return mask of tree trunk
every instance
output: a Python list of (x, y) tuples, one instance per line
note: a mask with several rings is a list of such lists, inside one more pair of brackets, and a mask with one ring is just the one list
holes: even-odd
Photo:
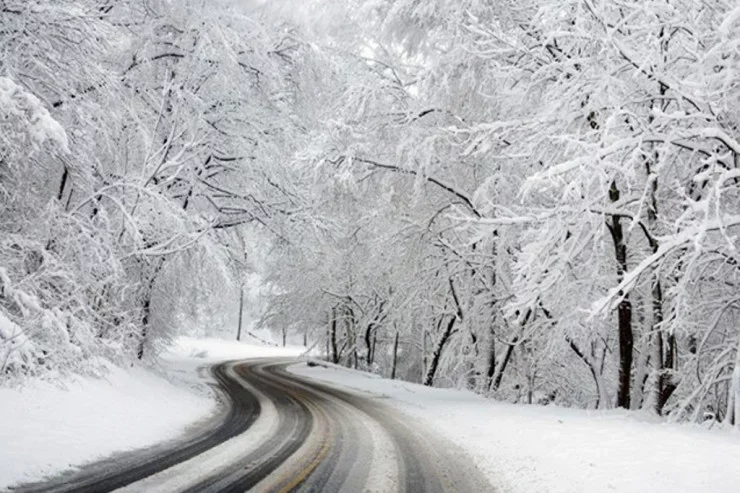
[(372, 365), (374, 357), (373, 352), (373, 348), (372, 339), (374, 324), (372, 321), (368, 326), (365, 331), (364, 337), (364, 341), (366, 346), (366, 361), (368, 369)]
[(573, 351), (587, 366), (590, 372), (596, 388), (597, 396), (597, 400), (595, 404), (595, 409), (601, 409), (607, 406), (608, 402), (608, 395), (596, 365), (575, 343), (572, 339), (568, 338), (566, 339), (569, 345), (569, 346)]
[(164, 265), (165, 260), (161, 258), (156, 261), (157, 262), (149, 279), (144, 297), (144, 301), (142, 307), (142, 318), (141, 337), (137, 353), (137, 359), (142, 360), (144, 355), (146, 342), (149, 335), (149, 326), (151, 315), (151, 305), (154, 286), (159, 273)]
[(423, 381), (423, 385), (428, 386), (432, 386), (436, 372), (438, 367), (442, 352), (452, 333), (457, 317), (452, 316), (446, 326), (434, 349), (432, 356)]
[(392, 366), (390, 379), (395, 379), (396, 375), (397, 363), (397, 356), (398, 350), (399, 334), (397, 330), (394, 337), (393, 352)]
[(670, 333), (665, 341), (662, 330), (658, 324), (663, 322), (662, 299), (662, 288), (656, 273), (656, 280), (654, 281), (652, 293), (654, 306), (654, 316), (657, 321), (654, 325), (653, 329), (656, 334), (656, 342), (658, 357), (659, 373), (657, 381), (658, 391), (658, 396), (656, 404), (656, 412), (662, 415), (666, 404), (676, 389), (673, 372), (675, 360), (674, 354), (675, 346), (675, 337)]
[(337, 326), (336, 313), (336, 309), (332, 307), (332, 313), (330, 325), (330, 337), (331, 355), (331, 359), (332, 363), (337, 364), (339, 363), (339, 357), (337, 347), (336, 332)]
[[(496, 334), (497, 312), (497, 301), (491, 301), (491, 316), (489, 328), (489, 334), (490, 339), (488, 343), (488, 350), (486, 366), (486, 390), (489, 391), (491, 390), (496, 369), (497, 360), (496, 355)], [(496, 229), (493, 233), (492, 250), (491, 254), (493, 261), (493, 265), (490, 271), (491, 279), (491, 291), (494, 292), (498, 279), (496, 268), (497, 253), (498, 251), (497, 246), (498, 232)]]
[[(659, 415), (663, 413), (663, 409), (676, 388), (673, 372), (675, 360), (674, 356), (675, 340), (672, 334), (669, 334), (666, 348), (661, 325), (664, 321), (663, 304), (663, 292), (659, 273), (655, 271), (651, 291), (652, 301), (653, 323), (652, 331), (656, 334), (656, 339), (658, 374), (656, 381), (657, 388), (656, 411)], [(657, 195), (659, 183), (657, 176), (653, 176), (653, 166), (658, 164), (660, 158), (658, 150), (654, 149), (650, 158), (646, 158), (645, 165), (647, 178), (651, 181), (649, 206), (647, 210), (648, 222), (650, 231), (647, 235), (653, 254), (659, 250), (659, 244), (655, 237), (658, 217), (658, 202)], [(653, 107), (658, 106), (661, 111), (666, 111), (669, 102), (664, 99), (668, 87), (661, 82), (658, 87), (661, 98), (652, 102)], [(664, 41), (661, 45), (661, 51), (665, 60), (665, 51), (667, 47)], [(664, 39), (664, 28), (660, 29), (660, 39)], [(651, 125), (655, 119), (652, 114), (648, 117)]]
[[(618, 329), (619, 363), (617, 398), (617, 406), (629, 410), (631, 402), (631, 374), (633, 359), (633, 348), (634, 344), (632, 328), (632, 308), (628, 293), (619, 292), (622, 299), (618, 306)], [(613, 241), (617, 266), (617, 283), (621, 283), (627, 270), (627, 251), (623, 229), (620, 216), (611, 214), (611, 223), (609, 227)], [(620, 193), (613, 180), (609, 192), (609, 197), (612, 203), (619, 201)]]
[(143, 305), (143, 310), (142, 325), (140, 335), (140, 339), (137, 352), (137, 359), (142, 360), (144, 356), (145, 349), (145, 345), (148, 334), (148, 329), (150, 313), (151, 301), (151, 294), (149, 293), (146, 298)]
[(64, 192), (68, 181), (69, 171), (66, 165), (63, 168), (62, 176), (60, 182), (57, 199), (61, 203), (64, 196)]
[(427, 343), (428, 333), (426, 329), (422, 327), (421, 332), (421, 364), (422, 362), (421, 369), (420, 382), (423, 382), (426, 371), (428, 365), (427, 348)]
[(243, 317), (244, 293), (243, 285), (240, 289), (240, 301), (239, 308), (238, 325), (238, 329), (236, 341), (240, 341), (241, 339)]
[(137, 359), (142, 360), (144, 356), (151, 314), (151, 302), (155, 280), (161, 264), (159, 265), (151, 277), (147, 285), (147, 289), (142, 307), (142, 325), (140, 333), (140, 339), (137, 352)]
[(325, 354), (327, 359), (330, 358), (331, 351), (330, 348), (330, 338), (329, 329), (327, 328), (325, 340)]
[[(450, 293), (456, 308), (456, 314), (451, 317), (446, 326), (434, 349), (430, 363), (423, 381), (423, 385), (432, 386), (435, 375), (438, 367), (442, 352), (445, 346), (452, 334), (455, 324), (458, 320), (463, 321), (463, 313), (452, 278), (449, 278)], [(439, 323), (443, 322), (441, 318)]]
[(500, 363), (498, 368), (496, 369), (492, 384), (491, 390), (494, 391), (498, 390), (501, 384), (504, 372), (510, 360), (513, 350), (516, 345), (518, 341), (518, 336), (513, 339), (513, 340), (508, 346)]
[(514, 348), (518, 343), (522, 334), (523, 336), (524, 328), (529, 321), (533, 314), (533, 309), (528, 309), (526, 314), (520, 325), (519, 332), (508, 345), (503, 358), (497, 368), (495, 369), (490, 390), (497, 391), (500, 387), (504, 373), (511, 359)]
[(493, 385), (494, 377), (496, 370), (496, 345), (494, 328), (491, 327), (489, 336), (490, 338), (488, 346), (488, 355), (486, 375), (487, 379), (487, 390), (491, 390)]
[(733, 426), (738, 426), (740, 423), (740, 343), (736, 351), (735, 362), (727, 391), (727, 407), (724, 420), (727, 423)]
[(373, 358), (371, 362), (371, 365), (374, 361), (374, 358), (376, 354), (377, 338), (378, 338), (377, 333), (377, 331), (376, 330), (373, 334), (372, 345), (372, 350)]

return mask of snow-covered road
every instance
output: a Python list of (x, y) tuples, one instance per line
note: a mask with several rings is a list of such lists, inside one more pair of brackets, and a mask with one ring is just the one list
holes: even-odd
[(732, 431), (704, 428), (697, 425), (668, 423), (655, 416), (621, 410), (597, 411), (501, 403), (467, 391), (433, 388), (402, 381), (384, 379), (376, 375), (322, 363), (314, 368), (301, 363), (289, 369), (296, 374), (350, 390), (388, 404), (409, 416), (409, 420), (420, 421), (463, 449), (500, 493), (731, 493), (740, 492), (740, 435)]
[(284, 371), (284, 367), (296, 361), (272, 358), (216, 365), (214, 371), (235, 409), (224, 422), (230, 432), (236, 426), (236, 434), (223, 434), (221, 426), (208, 431), (204, 438), (216, 441), (206, 450), (193, 450), (202, 440), (156, 451), (121, 457), (116, 462), (107, 461), (46, 483), (23, 487), (18, 491), (60, 493), (119, 490), (126, 492), (192, 492), (263, 491), (268, 492), (307, 491), (448, 492), (493, 490), (458, 447), (438, 437), (423, 425), (408, 420), (406, 416), (380, 402), (343, 391)]
[(136, 367), (125, 369), (110, 365), (101, 377), (59, 376), (52, 381), (27, 382), (23, 387), (0, 388), (0, 492), (14, 484), (31, 482), (65, 473), (73, 473), (79, 467), (129, 452), (176, 440), (213, 420), (222, 410), (212, 390), (213, 379), (205, 368), (224, 360), (270, 356), (296, 357), (303, 348), (267, 346), (254, 339), (244, 343), (211, 339), (180, 338), (159, 362), (159, 368)]
[[(304, 361), (290, 366), (288, 375), (278, 366), (264, 364), (264, 357), (295, 358), (301, 349), (264, 348), (228, 342), (183, 340), (180, 348), (166, 358), (166, 371), (171, 382), (142, 369), (124, 370), (112, 368), (105, 380), (75, 378), (66, 382), (66, 389), (40, 383), (20, 390), (0, 389), (0, 490), (19, 481), (27, 482), (110, 454), (189, 436), (224, 413), (203, 388), (210, 378), (202, 368), (230, 359), (263, 358), (263, 363), (228, 372), (259, 401), (260, 416), (252, 422), (248, 431), (184, 462), (128, 487), (126, 491), (219, 490), (222, 484), (258, 485), (268, 476), (282, 480), (311, 477), (326, 490), (373, 485), (376, 492), (396, 491), (399, 486), (414, 491), (434, 490), (437, 481), (421, 486), (414, 482), (431, 478), (448, 463), (474, 477), (478, 470), (493, 487), (475, 490), (520, 493), (622, 492), (627, 493), (736, 492), (740, 479), (740, 437), (737, 433), (691, 425), (670, 424), (648, 415), (621, 411), (601, 412), (499, 403), (465, 391), (431, 388), (329, 365), (309, 367)], [(256, 467), (265, 457), (279, 457), (267, 467)], [(271, 475), (245, 474), (234, 464)], [(445, 450), (444, 459), (427, 456), (430, 450)], [(451, 455), (467, 459), (447, 459)]]

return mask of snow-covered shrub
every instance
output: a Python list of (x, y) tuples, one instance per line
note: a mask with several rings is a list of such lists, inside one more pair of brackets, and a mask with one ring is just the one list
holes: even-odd
[(7, 77), (0, 76), (0, 120), (3, 131), (0, 135), (4, 144), (9, 147), (12, 141), (14, 147), (24, 144), (28, 144), (37, 149), (47, 142), (53, 142), (66, 152), (69, 152), (67, 135), (62, 127), (50, 114), (38, 98)]
[(6, 373), (22, 371), (33, 366), (35, 362), (42, 356), (33, 343), (19, 326), (9, 319), (3, 311), (0, 311), (0, 373)]
[(67, 232), (66, 238), (58, 236), (43, 242), (16, 234), (5, 235), (0, 242), (0, 257), (4, 261), (0, 271), (2, 286), (0, 293), (0, 311), (4, 328), (0, 335), (0, 353), (3, 361), (0, 378), (70, 370), (81, 372), (97, 370), (95, 361), (101, 356), (120, 361), (132, 350), (126, 351), (126, 342), (135, 331), (129, 312), (122, 304), (118, 295), (124, 288), (118, 268), (113, 261), (99, 261), (105, 253), (105, 248), (93, 238), (87, 238), (68, 226), (58, 230)]
[(38, 375), (65, 370), (92, 371), (101, 354), (115, 360), (133, 351), (125, 351), (126, 342), (135, 331), (130, 308), (124, 308), (121, 292), (126, 289), (125, 274), (118, 260), (110, 231), (95, 226), (89, 217), (66, 211), (54, 198), (61, 170), (58, 154), (70, 154), (70, 143), (64, 129), (51, 115), (38, 98), (9, 78), (0, 76), (0, 186), (3, 192), (0, 201), (0, 381), (28, 375)]

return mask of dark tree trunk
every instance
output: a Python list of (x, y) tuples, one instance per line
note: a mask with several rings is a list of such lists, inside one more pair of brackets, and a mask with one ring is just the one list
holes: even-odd
[[(652, 282), (651, 295), (652, 314), (653, 318), (652, 330), (655, 335), (658, 368), (656, 412), (662, 415), (665, 405), (677, 387), (673, 379), (675, 338), (672, 334), (668, 335), (667, 342), (664, 338), (662, 324), (664, 320), (663, 305), (663, 291), (659, 273), (656, 271)], [(658, 218), (658, 210), (657, 199), (658, 181), (654, 178), (651, 186), (649, 207), (647, 212), (650, 231), (644, 230), (653, 253), (658, 252), (659, 244), (655, 237), (654, 229)], [(646, 160), (646, 174), (650, 177), (652, 168), (650, 160)], [(653, 155), (653, 161), (657, 162), (659, 156), (656, 150)]]
[(450, 293), (456, 308), (456, 313), (449, 320), (434, 349), (431, 360), (424, 379), (423, 384), (427, 386), (432, 386), (442, 353), (446, 344), (453, 333), (455, 324), (458, 320), (463, 321), (463, 313), (452, 278), (449, 281)]
[(373, 350), (372, 338), (374, 326), (374, 323), (371, 322), (368, 326), (365, 332), (364, 336), (364, 340), (366, 347), (367, 353), (366, 357), (366, 361), (368, 368), (372, 365), (374, 357)]
[(243, 317), (244, 293), (243, 286), (240, 289), (240, 303), (239, 308), (238, 325), (238, 329), (236, 341), (240, 341), (241, 339)]
[(164, 259), (159, 258), (156, 263), (152, 273), (149, 278), (144, 296), (144, 300), (142, 306), (142, 325), (140, 335), (141, 336), (137, 353), (137, 359), (143, 359), (146, 344), (149, 333), (149, 325), (151, 321), (151, 306), (155, 283), (159, 273), (164, 265)]
[(144, 356), (151, 314), (151, 300), (153, 292), (153, 288), (156, 276), (156, 274), (150, 278), (142, 307), (142, 325), (140, 333), (140, 339), (137, 352), (137, 359), (142, 360)]
[(592, 376), (596, 388), (597, 398), (594, 408), (599, 409), (602, 405), (602, 398), (603, 390), (601, 386), (601, 380), (595, 365), (577, 345), (573, 340), (568, 337), (566, 339), (570, 347), (580, 360), (586, 364)]
[[(669, 333), (666, 347), (661, 326), (664, 320), (663, 305), (663, 292), (659, 274), (656, 269), (651, 290), (652, 300), (653, 324), (652, 328), (656, 336), (658, 374), (656, 412), (661, 415), (666, 404), (676, 388), (672, 373), (675, 362), (674, 354), (675, 344), (675, 337)], [(652, 180), (650, 192), (650, 202), (647, 212), (650, 231), (646, 232), (653, 254), (659, 250), (659, 243), (655, 237), (658, 218), (658, 203), (657, 196), (659, 183), (656, 175)], [(658, 150), (654, 149), (651, 157), (646, 159), (645, 163), (646, 175), (650, 180), (653, 173), (653, 168), (659, 162), (660, 156)], [(653, 100), (653, 106), (660, 105), (661, 111), (665, 111), (670, 103), (664, 99), (668, 88), (662, 81), (659, 85), (660, 100)], [(664, 39), (664, 28), (660, 29), (660, 39)], [(666, 45), (661, 42), (661, 51), (665, 54)], [(654, 118), (652, 113), (649, 117), (649, 123), (653, 123)]]
[[(497, 360), (496, 355), (496, 333), (497, 311), (497, 305), (494, 300), (491, 304), (491, 317), (489, 329), (489, 334), (490, 340), (488, 346), (488, 350), (486, 366), (486, 386), (487, 390), (491, 390), (496, 369)], [(497, 246), (496, 241), (498, 237), (498, 231), (493, 232), (492, 258), (497, 259)], [(494, 259), (494, 265), (491, 270), (491, 287), (495, 288), (497, 281), (496, 265)]]
[(447, 342), (452, 334), (455, 323), (457, 319), (456, 317), (452, 316), (448, 322), (443, 332), (434, 349), (423, 383), (426, 386), (432, 386), (442, 353)]
[(399, 341), (399, 334), (397, 330), (394, 337), (393, 354), (391, 374), (391, 379), (395, 379), (396, 375), (397, 363), (398, 345)]
[(337, 364), (339, 363), (339, 356), (337, 348), (336, 332), (337, 326), (337, 316), (336, 309), (332, 307), (332, 314), (330, 324), (330, 339), (331, 355), (331, 359), (332, 363)]
[(495, 376), (492, 383), (491, 390), (495, 391), (498, 390), (501, 384), (504, 373), (507, 367), (513, 353), (514, 348), (518, 342), (518, 337), (515, 337), (512, 342), (508, 344), (507, 348), (501, 361), (499, 369), (495, 372)]
[(487, 385), (489, 391), (493, 387), (493, 379), (496, 372), (496, 345), (494, 329), (491, 328), (490, 338), (488, 352), (487, 371), (486, 369)]
[(68, 166), (64, 166), (57, 197), (58, 201), (61, 202), (64, 196), (64, 192), (68, 181), (69, 171), (67, 167)]
[(376, 355), (375, 350), (375, 342), (377, 339), (377, 332), (384, 318), (384, 310), (385, 302), (376, 300), (376, 313), (372, 320), (367, 326), (364, 336), (364, 340), (367, 350), (367, 356), (366, 361), (369, 368), (373, 363)]
[(373, 334), (372, 345), (372, 353), (373, 357), (371, 360), (370, 364), (372, 365), (373, 361), (374, 363), (374, 358), (376, 354), (377, 338), (377, 332), (376, 330)]
[(676, 383), (673, 379), (673, 372), (676, 368), (675, 356), (676, 352), (676, 344), (674, 335), (670, 334), (664, 339), (661, 332), (658, 332), (658, 342), (660, 360), (659, 363), (663, 365), (660, 370), (659, 381), (657, 409), (658, 413), (662, 414), (665, 406), (677, 387)]
[(142, 325), (140, 335), (140, 339), (137, 352), (137, 359), (142, 360), (144, 356), (145, 349), (145, 345), (148, 333), (149, 316), (150, 310), (150, 300), (148, 296), (143, 305), (144, 315), (142, 319)]
[[(633, 348), (634, 344), (632, 326), (632, 308), (628, 293), (621, 292), (617, 295), (622, 297), (617, 309), (618, 321), (619, 367), (618, 375), (617, 406), (629, 410), (631, 402), (631, 373), (633, 361)], [(617, 265), (617, 282), (621, 283), (627, 270), (627, 249), (620, 215), (611, 215), (611, 222), (608, 226), (613, 240)], [(609, 192), (609, 197), (612, 203), (619, 201), (620, 193), (615, 182), (612, 182)]]
[(515, 347), (518, 343), (520, 339), (520, 335), (523, 334), (523, 330), (529, 321), (533, 314), (533, 309), (528, 309), (523, 320), (522, 320), (519, 334), (514, 337), (507, 347), (503, 357), (499, 365), (495, 370), (491, 387), (492, 392), (498, 390), (500, 387), (504, 373), (510, 361)]

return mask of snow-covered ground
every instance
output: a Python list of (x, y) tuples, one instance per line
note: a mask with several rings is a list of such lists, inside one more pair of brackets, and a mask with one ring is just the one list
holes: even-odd
[[(373, 375), (335, 367), (309, 367), (301, 363), (290, 368), (296, 373), (377, 397), (427, 424), (469, 452), (476, 464), (501, 493), (586, 493), (610, 492), (633, 493), (673, 493), (690, 492), (733, 493), (740, 490), (740, 433), (665, 423), (639, 414), (614, 411), (600, 412), (498, 403), (469, 392), (429, 388), (405, 382), (386, 380)], [(125, 370), (112, 367), (104, 379), (78, 377), (67, 379), (62, 386), (36, 382), (21, 389), (0, 389), (0, 490), (19, 481), (34, 480), (119, 451), (148, 446), (181, 435), (189, 425), (214, 413), (217, 405), (206, 388), (207, 373), (197, 369), (216, 361), (275, 356), (299, 356), (304, 348), (283, 348), (247, 343), (182, 338), (162, 359), (161, 373), (138, 368)]]
[[(215, 401), (205, 393), (198, 393), (179, 385), (174, 384), (151, 372), (141, 368), (126, 370), (111, 366), (105, 378), (71, 377), (58, 384), (36, 382), (19, 389), (0, 389), (0, 489), (17, 482), (35, 480), (91, 460), (102, 458), (116, 451), (143, 447), (177, 436), (190, 424), (212, 413), (216, 406)], [(171, 413), (172, 408), (177, 408), (179, 413)]]
[(502, 493), (645, 493), (735, 493), (740, 491), (740, 434), (685, 425), (668, 424), (636, 414), (616, 411), (596, 412), (550, 407), (514, 405), (499, 403), (465, 391), (434, 389), (404, 382), (387, 380), (370, 374), (333, 367), (309, 367), (302, 363), (289, 368), (292, 372), (376, 396), (414, 417), (421, 418), (432, 428), (467, 450), (479, 468)]
[(217, 339), (202, 339), (186, 337), (179, 338), (167, 354), (163, 354), (163, 359), (171, 363), (177, 361), (190, 361), (202, 364), (232, 360), (269, 357), (296, 357), (304, 353), (305, 348), (297, 346), (290, 346), (284, 347), (271, 344), (268, 336), (259, 339), (251, 338), (246, 342), (241, 343)]
[(182, 337), (161, 359), (161, 371), (152, 371), (142, 368), (123, 369), (112, 366), (103, 378), (73, 376), (57, 383), (33, 382), (21, 388), (0, 388), (0, 491), (14, 483), (32, 481), (111, 455), (116, 452), (150, 446), (183, 434), (188, 426), (207, 417), (216, 411), (217, 404), (206, 384), (210, 375), (197, 369), (216, 361), (255, 357), (280, 356), (295, 356), (302, 351), (298, 348), (280, 348), (261, 345), (253, 340), (244, 344), (210, 339), (200, 340)]

